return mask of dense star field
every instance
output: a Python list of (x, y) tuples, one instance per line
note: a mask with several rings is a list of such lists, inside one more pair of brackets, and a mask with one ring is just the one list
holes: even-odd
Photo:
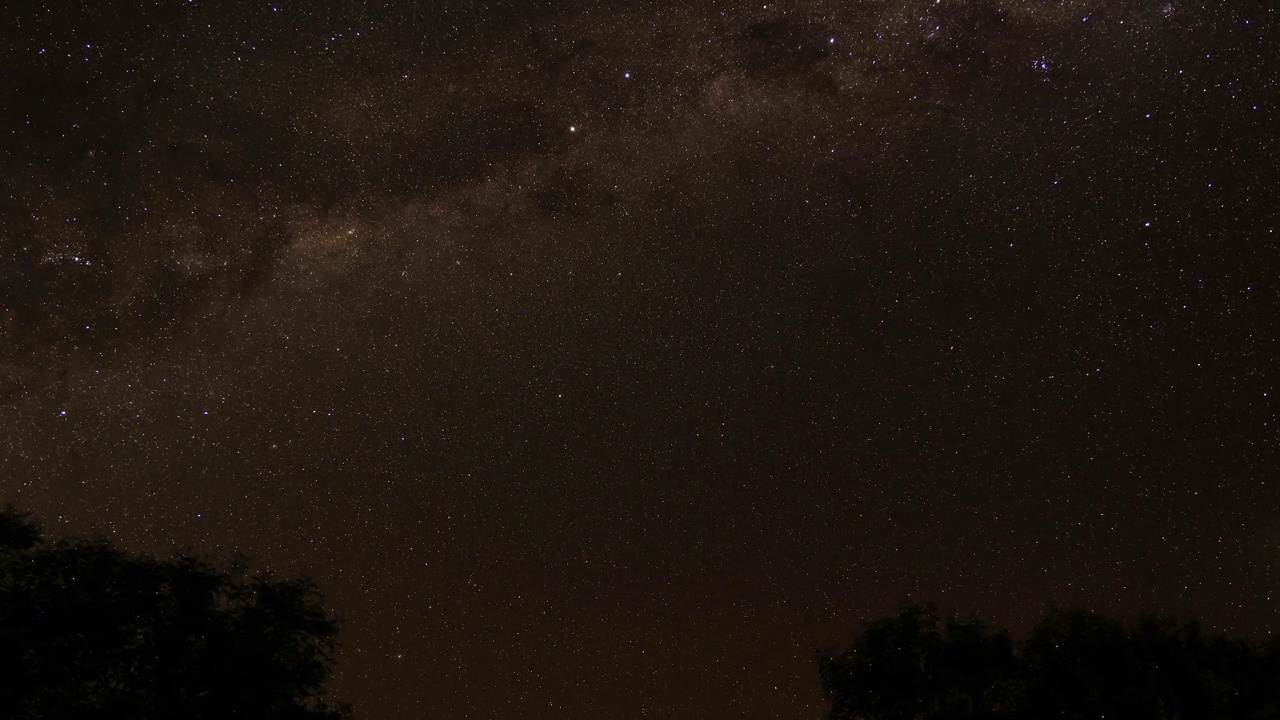
[(492, 718), (821, 718), (816, 649), (847, 640), (859, 621), (923, 600), (1019, 631), (1055, 602), (1123, 616), (1149, 611), (1202, 618), (1211, 627), (1254, 638), (1275, 631), (1280, 591), (1280, 235), (1280, 14), (1269, 0), (877, 0), (768, 3), (656, 2), (121, 0), (117, 2), (21, 2), (0, 29), (0, 494), (56, 532), (100, 533), (131, 550), (247, 553), (263, 571), (313, 575), (344, 622), (336, 692), (365, 720)]

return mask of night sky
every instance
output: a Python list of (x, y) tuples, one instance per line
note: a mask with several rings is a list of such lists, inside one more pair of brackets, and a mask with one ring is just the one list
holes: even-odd
[(256, 570), (313, 576), (344, 621), (335, 690), (365, 720), (492, 718), (819, 718), (824, 713), (814, 653), (902, 604), (929, 601), (1019, 632), (1054, 602), (1125, 617), (1148, 611), (1200, 618), (1210, 627), (1253, 638), (1280, 627), (1280, 198), (1280, 14), (1269, 0), (797, 0), (773, 5), (678, 1), (304, 2), (297, 0), (19, 1), (0, 30), (0, 494), (56, 532), (100, 534), (131, 550), (249, 555)]

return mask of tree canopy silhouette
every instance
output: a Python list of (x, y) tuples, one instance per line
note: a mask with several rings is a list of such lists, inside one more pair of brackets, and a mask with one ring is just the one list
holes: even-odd
[(216, 568), (189, 555), (169, 561), (127, 554), (102, 541), (81, 539), (45, 541), (39, 528), (16, 511), (0, 510), (0, 720), (59, 720), (207, 718), (334, 720), (350, 718), (350, 708), (328, 699), (323, 687), (331, 672), (337, 624), (323, 609), (319, 591), (310, 580), (274, 580)]
[(1044, 718), (1150, 720), (1280, 720), (1280, 639), (1258, 644), (1203, 634), (1198, 624), (1147, 616), (1128, 627), (1106, 617), (1079, 610), (1051, 609), (1022, 643), (1016, 645), (1005, 631), (989, 631), (980, 620), (942, 622), (934, 607), (911, 606), (898, 615), (869, 622), (853, 645), (842, 651), (823, 652), (818, 661), (823, 690), (831, 705), (830, 720), (1039, 720)]

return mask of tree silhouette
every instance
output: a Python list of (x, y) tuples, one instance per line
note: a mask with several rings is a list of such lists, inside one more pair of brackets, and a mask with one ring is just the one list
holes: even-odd
[(878, 720), (914, 720), (918, 718), (984, 718), (1001, 716), (1016, 667), (1011, 641), (1004, 633), (988, 633), (981, 621), (942, 623), (934, 608), (907, 607), (899, 616), (872, 621), (857, 642), (841, 654), (824, 656), (819, 662), (823, 686), (832, 703), (831, 719), (874, 718)]
[(824, 693), (831, 702), (830, 720), (941, 720), (980, 719), (1039, 720), (1045, 718), (1120, 718), (1125, 720), (1280, 719), (1280, 640), (1258, 645), (1220, 637), (1206, 638), (1197, 624), (1146, 616), (1129, 628), (1106, 617), (1078, 610), (1052, 609), (1017, 648), (1004, 632), (988, 632), (981, 621), (941, 621), (934, 607), (912, 607), (896, 616), (872, 621), (849, 649), (821, 654), (819, 668)]
[(323, 610), (317, 587), (308, 580), (271, 580), (218, 569), (191, 556), (169, 561), (127, 554), (102, 541), (75, 539), (47, 542), (28, 518), (9, 509), (0, 512), (0, 717), (4, 720), (60, 720), (206, 718), (337, 720), (351, 717), (349, 707), (327, 700), (323, 687), (331, 672), (337, 625)]

